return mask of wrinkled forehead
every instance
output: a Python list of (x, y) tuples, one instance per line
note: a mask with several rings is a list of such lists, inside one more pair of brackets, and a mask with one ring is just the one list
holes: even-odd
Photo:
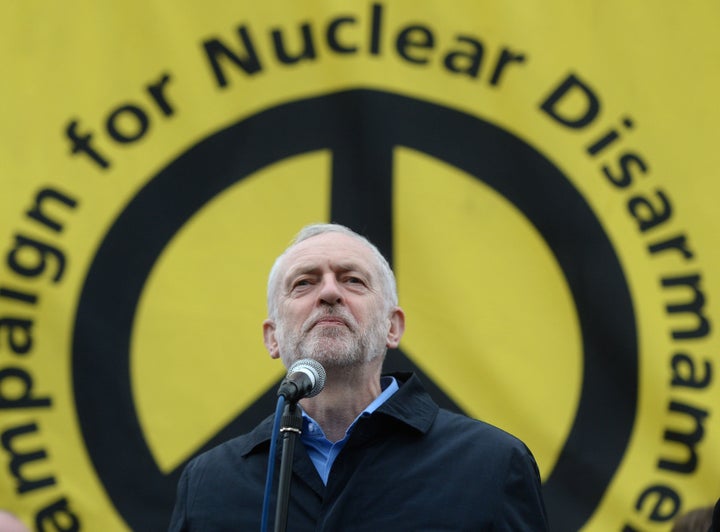
[(376, 263), (376, 259), (372, 250), (361, 241), (350, 236), (339, 233), (326, 233), (309, 238), (295, 245), (287, 251), (282, 261), (280, 275), (283, 280), (303, 272), (316, 270), (325, 267), (347, 271), (361, 271), (374, 278), (378, 274), (380, 265)]

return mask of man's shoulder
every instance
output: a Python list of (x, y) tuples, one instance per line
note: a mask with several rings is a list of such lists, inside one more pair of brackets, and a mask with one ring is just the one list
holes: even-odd
[(223, 468), (228, 466), (228, 464), (237, 463), (255, 451), (265, 447), (269, 447), (269, 435), (268, 420), (265, 420), (257, 426), (250, 432), (236, 436), (228, 440), (200, 453), (189, 461), (187, 469), (196, 470), (218, 467)]
[(443, 437), (473, 444), (473, 448), (481, 452), (485, 452), (489, 449), (502, 449), (519, 451), (523, 453), (527, 452), (527, 448), (524, 442), (518, 437), (495, 425), (488, 422), (472, 418), (466, 415), (440, 408), (433, 428)]
[(419, 428), (424, 423), (426, 428), (431, 432), (441, 437), (465, 440), (474, 442), (481, 441), (488, 445), (497, 445), (519, 449), (525, 449), (524, 443), (516, 436), (491, 423), (473, 418), (461, 413), (438, 407), (425, 389), (419, 378), (413, 374), (395, 374), (401, 384), (402, 394), (398, 393), (394, 404), (400, 403), (409, 408), (403, 410), (413, 412), (406, 418), (411, 421), (415, 420)]

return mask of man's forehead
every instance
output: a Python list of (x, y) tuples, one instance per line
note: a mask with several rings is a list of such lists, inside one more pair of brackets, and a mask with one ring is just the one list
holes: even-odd
[(331, 262), (335, 265), (347, 269), (374, 269), (375, 261), (372, 250), (361, 241), (350, 236), (339, 233), (325, 233), (307, 239), (293, 246), (287, 253), (284, 260), (285, 272), (290, 273), (296, 270), (307, 270)]

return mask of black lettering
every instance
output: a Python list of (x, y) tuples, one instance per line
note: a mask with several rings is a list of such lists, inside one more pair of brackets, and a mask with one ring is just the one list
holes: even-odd
[(60, 250), (48, 244), (19, 235), (15, 235), (15, 246), (8, 252), (7, 259), (7, 264), (15, 273), (27, 277), (36, 277), (44, 272), (48, 265), (48, 258), (53, 256), (57, 264), (54, 275), (51, 278), (54, 283), (59, 282), (64, 272), (65, 266), (65, 256)]
[(710, 321), (703, 315), (702, 311), (706, 300), (704, 295), (699, 286), (701, 280), (700, 275), (689, 275), (689, 276), (670, 278), (664, 278), (660, 281), (663, 287), (670, 287), (685, 286), (689, 287), (694, 295), (693, 299), (686, 303), (670, 304), (666, 305), (666, 310), (670, 313), (674, 314), (679, 313), (691, 313), (696, 317), (697, 325), (693, 330), (672, 330), (672, 337), (675, 339), (695, 339), (704, 337), (708, 335), (710, 331)]
[[(131, 143), (143, 137), (149, 128), (149, 119), (146, 113), (140, 107), (130, 104), (126, 104), (118, 108), (112, 112), (106, 121), (106, 127), (109, 134), (115, 141), (122, 143)], [(125, 133), (121, 132), (117, 124), (118, 120), (122, 121), (122, 116), (128, 116), (129, 120), (124, 121), (134, 122), (136, 126), (134, 132)]]
[(37, 221), (52, 230), (57, 232), (61, 232), (63, 226), (55, 219), (50, 218), (43, 209), (45, 203), (50, 200), (61, 203), (71, 208), (77, 207), (77, 201), (69, 196), (61, 193), (55, 189), (46, 188), (41, 190), (36, 194), (34, 206), (29, 209), (26, 213), (28, 217)]
[(38, 300), (37, 295), (28, 293), (26, 292), (22, 292), (4, 287), (0, 287), (0, 297), (8, 299), (12, 299), (21, 302), (33, 305), (37, 304)]
[[(25, 371), (16, 367), (7, 367), (0, 370), (0, 409), (10, 409), (48, 407), (53, 403), (49, 397), (32, 397), (33, 381), (31, 376)], [(7, 390), (14, 387), (6, 384), (11, 381), (19, 381), (23, 389), (20, 393), (12, 397)]]
[(684, 404), (672, 401), (669, 407), (669, 411), (687, 415), (694, 421), (694, 429), (690, 432), (686, 433), (670, 430), (666, 430), (664, 434), (665, 441), (678, 443), (684, 445), (687, 450), (687, 459), (683, 462), (676, 461), (661, 458), (658, 462), (658, 468), (679, 473), (689, 474), (693, 472), (697, 469), (698, 461), (698, 456), (696, 447), (703, 437), (705, 432), (703, 424), (708, 415), (707, 411)]
[(96, 163), (102, 168), (105, 169), (109, 168), (110, 164), (107, 158), (91, 146), (90, 142), (93, 136), (90, 132), (82, 136), (77, 133), (78, 120), (73, 120), (68, 125), (66, 129), (66, 136), (72, 141), (71, 152), (74, 155), (81, 153), (85, 153)]
[(612, 143), (619, 138), (619, 134), (616, 130), (612, 130), (607, 134), (586, 149), (589, 155), (594, 156), (604, 149), (604, 148)]
[(700, 389), (707, 388), (712, 380), (712, 367), (710, 361), (704, 360), (704, 370), (702, 375), (698, 377), (698, 370), (693, 359), (685, 353), (678, 353), (673, 356), (671, 361), (672, 373), (671, 386), (676, 387), (684, 387), (696, 389)]
[(461, 74), (466, 74), (474, 79), (478, 77), (484, 51), (483, 43), (470, 37), (458, 36), (456, 41), (469, 44), (471, 49), (467, 51), (454, 51), (447, 54), (444, 59), (444, 65), (449, 71)]
[(694, 257), (694, 254), (687, 244), (687, 239), (684, 234), (678, 236), (653, 243), (648, 245), (648, 249), (651, 254), (655, 254), (670, 250), (675, 250), (681, 253), (684, 259), (688, 260)]
[(146, 89), (161, 111), (166, 116), (170, 116), (174, 114), (174, 110), (168, 100), (165, 90), (166, 86), (170, 80), (170, 76), (168, 74), (164, 74), (158, 82), (154, 84), (149, 84)]
[[(576, 129), (580, 129), (589, 125), (597, 116), (600, 110), (600, 102), (594, 91), (574, 74), (570, 74), (540, 105), (540, 109), (562, 125)], [(560, 104), (567, 99), (571, 100), (570, 104), (567, 104), (563, 110)], [(575, 100), (576, 104), (572, 106), (572, 100)], [(578, 113), (577, 108), (583, 109)]]
[[(597, 155), (620, 138), (620, 134), (616, 129), (612, 129), (602, 137), (590, 145), (586, 150), (589, 155), (593, 156)], [(631, 119), (626, 117), (622, 122), (626, 129), (631, 129), (634, 125)]]
[[(681, 506), (681, 500), (679, 494), (670, 487), (662, 485), (653, 485), (644, 490), (636, 502), (635, 508), (639, 511), (645, 511), (649, 509), (648, 520), (656, 522), (667, 522), (674, 518)], [(648, 509), (644, 508), (647, 504), (651, 505)]]
[(11, 473), (17, 482), (16, 493), (21, 494), (57, 484), (55, 479), (52, 475), (34, 479), (30, 479), (22, 475), (22, 470), (28, 463), (47, 458), (47, 454), (44, 449), (23, 453), (17, 451), (14, 444), (16, 438), (22, 435), (29, 434), (37, 432), (38, 428), (34, 422), (24, 425), (6, 430), (0, 437), (0, 442), (2, 446), (11, 456), (9, 467)]
[(31, 320), (21, 318), (9, 317), (0, 318), (0, 333), (7, 328), (7, 340), (8, 344), (14, 353), (19, 354), (26, 354), (31, 350), (32, 344), (32, 337), (31, 330), (33, 323)]
[(489, 83), (493, 86), (498, 86), (500, 82), (500, 79), (508, 66), (512, 64), (520, 64), (524, 63), (526, 58), (524, 54), (517, 54), (505, 48), (503, 48), (496, 64)]
[(81, 529), (79, 517), (70, 510), (68, 501), (63, 497), (39, 511), (36, 516), (35, 524), (38, 532), (77, 532)]
[(632, 153), (624, 153), (618, 160), (621, 172), (619, 176), (613, 173), (609, 165), (603, 165), (602, 170), (605, 177), (614, 185), (619, 188), (625, 188), (632, 184), (633, 180), (633, 168), (637, 168), (638, 171), (644, 174), (648, 172), (648, 167), (642, 158), (636, 154)]
[(370, 41), (370, 46), (369, 50), (371, 55), (379, 55), (381, 52), (381, 36), (383, 9), (383, 5), (377, 3), (372, 5), (371, 18)]
[(239, 26), (238, 33), (243, 49), (237, 54), (231, 50), (223, 43), (218, 39), (211, 39), (203, 42), (203, 46), (219, 87), (225, 87), (229, 84), (221, 65), (221, 60), (229, 60), (234, 64), (242, 69), (246, 74), (251, 75), (257, 73), (262, 68), (249, 33), (245, 26)]
[(669, 220), (672, 214), (672, 208), (669, 199), (661, 190), (657, 190), (656, 194), (662, 204), (656, 208), (649, 199), (642, 196), (635, 196), (630, 199), (628, 203), (628, 210), (638, 223), (638, 227), (642, 233), (654, 228)]
[(281, 63), (288, 64), (293, 64), (303, 60), (311, 60), (316, 58), (316, 56), (310, 23), (306, 23), (301, 26), (302, 40), (302, 47), (300, 52), (295, 55), (290, 55), (287, 51), (283, 37), (283, 33), (279, 30), (272, 31), (272, 38), (277, 58)]
[(399, 34), (396, 41), (396, 50), (404, 59), (412, 63), (419, 64), (424, 64), (428, 63), (429, 59), (424, 53), (422, 57), (417, 55), (413, 56), (411, 53), (411, 49), (429, 50), (433, 48), (434, 44), (434, 36), (430, 29), (424, 26), (417, 25), (404, 28)]
[(352, 24), (356, 24), (357, 20), (353, 17), (341, 17), (332, 21), (328, 26), (326, 34), (328, 44), (331, 50), (340, 53), (348, 54), (357, 52), (358, 47), (354, 45), (343, 45), (338, 38), (338, 31), (341, 25)]

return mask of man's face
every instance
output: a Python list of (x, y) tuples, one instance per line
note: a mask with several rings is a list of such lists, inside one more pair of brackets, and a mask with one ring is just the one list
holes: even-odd
[(266, 344), (273, 358), (280, 357), (288, 368), (294, 361), (304, 358), (313, 358), (327, 367), (341, 367), (368, 362), (383, 355), (387, 346), (395, 347), (392, 317), (396, 311), (387, 308), (382, 295), (378, 268), (371, 250), (357, 240), (344, 234), (331, 232), (312, 237), (293, 247), (284, 258), (279, 281), (277, 321), (267, 320), (264, 325)]

